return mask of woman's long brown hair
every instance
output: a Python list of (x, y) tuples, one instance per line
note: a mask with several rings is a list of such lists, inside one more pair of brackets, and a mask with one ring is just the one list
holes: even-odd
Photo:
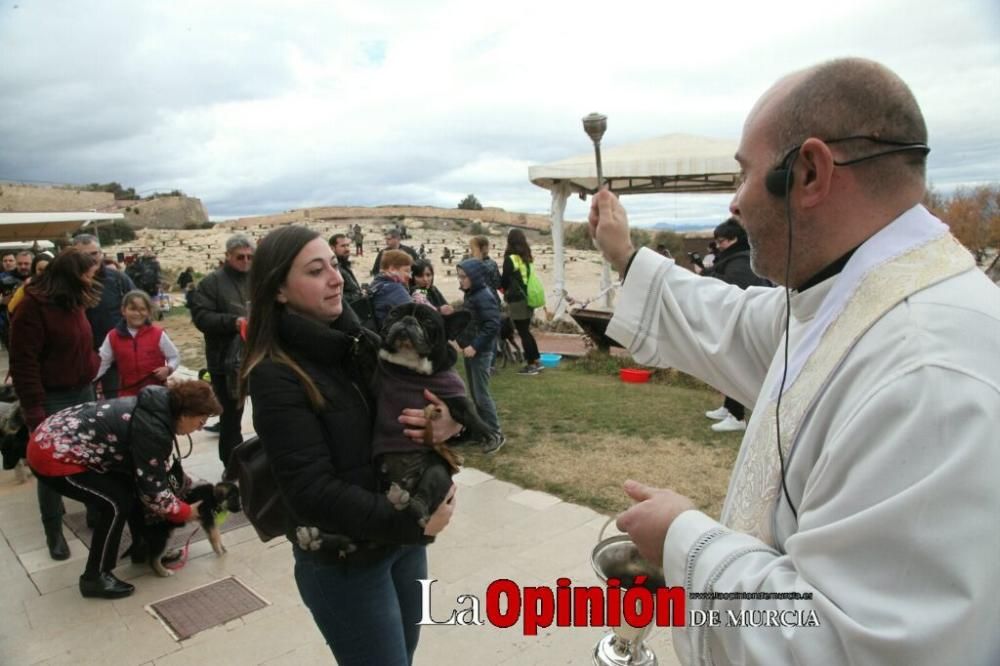
[(269, 360), (284, 364), (292, 370), (303, 384), (310, 402), (317, 411), (323, 408), (324, 400), (316, 385), (308, 375), (283, 347), (278, 331), (279, 324), (286, 306), (277, 302), (278, 292), (285, 282), (294, 260), (306, 244), (319, 237), (318, 233), (305, 227), (292, 225), (280, 228), (271, 232), (259, 242), (248, 279), (252, 301), (248, 322), (248, 334), (240, 380), (240, 394), (245, 397), (249, 392), (249, 373), (263, 361)]
[(508, 232), (507, 245), (504, 252), (504, 257), (514, 254), (518, 255), (527, 264), (533, 264), (533, 259), (532, 254), (525, 235), (521, 229), (513, 228)]
[(68, 247), (61, 252), (51, 261), (43, 274), (34, 278), (26, 288), (26, 292), (43, 297), (65, 310), (72, 310), (81, 307), (88, 308), (100, 302), (101, 285), (85, 276), (88, 270), (97, 264), (97, 260), (74, 247)]

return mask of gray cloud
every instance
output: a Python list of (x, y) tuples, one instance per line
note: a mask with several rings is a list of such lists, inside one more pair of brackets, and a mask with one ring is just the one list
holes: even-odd
[[(1000, 10), (989, 0), (960, 0), (923, 12), (900, 0), (878, 4), (847, 2), (812, 13), (796, 4), (796, 21), (787, 20), (788, 2), (772, 0), (719, 7), (649, 7), (642, 16), (615, 11), (598, 2), (534, 4), (521, 0), (495, 7), (453, 2), (352, 4), (301, 2), (282, 6), (250, 1), (147, 3), (119, 1), (76, 3), (65, 0), (0, 7), (0, 90), (0, 178), (82, 183), (115, 180), (142, 190), (179, 188), (203, 199), (211, 215), (253, 214), (317, 204), (367, 205), (405, 203), (451, 206), (471, 191), (485, 204), (530, 212), (548, 212), (550, 194), (528, 183), (526, 167), (589, 151), (579, 118), (595, 109), (610, 116), (606, 146), (677, 131), (737, 139), (746, 113), (762, 91), (783, 73), (835, 56), (860, 55), (883, 60), (911, 84), (926, 113), (931, 134), (930, 178), (940, 188), (995, 179), (1000, 163), (1000, 88), (987, 82), (1000, 80)], [(713, 219), (725, 216), (728, 197), (634, 197), (627, 200), (634, 220), (644, 223)], [(566, 215), (582, 220), (588, 204), (573, 199)]]

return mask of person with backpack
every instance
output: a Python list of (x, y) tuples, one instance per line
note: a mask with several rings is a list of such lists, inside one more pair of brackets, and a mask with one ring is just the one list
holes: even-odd
[[(507, 246), (505, 250), (500, 285), (509, 314), (521, 339), (526, 363), (525, 367), (518, 372), (522, 375), (538, 375), (542, 369), (537, 343), (530, 330), (534, 308), (544, 306), (544, 290), (542, 290), (540, 303), (536, 300), (539, 296), (538, 290), (541, 286), (537, 276), (533, 274), (533, 257), (525, 235), (521, 229), (514, 228), (508, 233)], [(534, 283), (531, 296), (529, 299), (529, 283)]]
[(375, 328), (376, 332), (380, 330), (383, 322), (391, 309), (400, 304), (412, 302), (409, 287), (412, 271), (413, 260), (409, 254), (401, 250), (386, 250), (380, 253), (381, 260), (380, 271), (371, 284), (369, 291), (374, 312)]

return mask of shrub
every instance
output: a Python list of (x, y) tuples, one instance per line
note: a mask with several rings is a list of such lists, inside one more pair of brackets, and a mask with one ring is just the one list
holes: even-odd
[(469, 194), (458, 204), (457, 208), (465, 210), (482, 210), (483, 208), (479, 201), (474, 194)]
[(79, 233), (96, 233), (97, 236), (102, 246), (108, 246), (124, 242), (130, 242), (136, 238), (136, 233), (128, 224), (121, 220), (116, 220), (109, 224), (104, 224), (97, 227), (96, 232), (91, 229), (84, 229)]

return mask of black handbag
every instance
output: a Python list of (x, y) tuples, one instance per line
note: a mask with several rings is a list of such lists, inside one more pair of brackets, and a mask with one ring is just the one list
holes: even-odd
[(258, 436), (254, 436), (237, 445), (233, 451), (230, 463), (231, 471), (237, 476), (243, 511), (262, 541), (266, 542), (276, 537), (285, 535), (289, 514), (273, 474), (263, 443)]

